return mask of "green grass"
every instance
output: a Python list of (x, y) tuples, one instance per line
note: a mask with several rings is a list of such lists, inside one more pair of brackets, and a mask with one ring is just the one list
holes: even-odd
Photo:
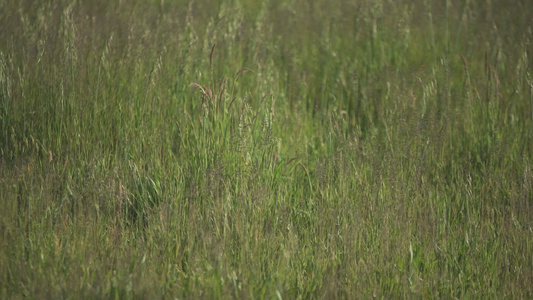
[(0, 299), (38, 298), (268, 298), (298, 299), (321, 298), (533, 298), (533, 23), (528, 12), (533, 11), (533, 2), (479, 1), (274, 1), (228, 0), (214, 1), (28, 1), (0, 0), (0, 249)]

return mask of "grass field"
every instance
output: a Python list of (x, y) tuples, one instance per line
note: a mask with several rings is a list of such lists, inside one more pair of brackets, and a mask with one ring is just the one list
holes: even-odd
[(495, 298), (533, 298), (533, 72), (533, 1), (427, 0), (336, 0), (104, 1), (0, 0), (0, 298), (5, 299), (144, 299), (205, 298), (242, 299)]

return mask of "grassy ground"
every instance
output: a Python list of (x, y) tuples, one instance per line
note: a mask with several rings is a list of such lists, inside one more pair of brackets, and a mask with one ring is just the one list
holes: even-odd
[(34, 1), (0, 0), (0, 249), (0, 298), (301, 298), (533, 298), (533, 26), (531, 1), (422, 1), (274, 0), (168, 1)]

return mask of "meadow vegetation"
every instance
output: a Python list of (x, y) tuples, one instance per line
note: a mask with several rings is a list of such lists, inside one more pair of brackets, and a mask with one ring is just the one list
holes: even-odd
[(159, 298), (362, 299), (373, 298), (533, 298), (533, 32), (533, 1), (424, 0), (316, 0), (125, 1), (29, 0), (0, 0), (0, 299)]

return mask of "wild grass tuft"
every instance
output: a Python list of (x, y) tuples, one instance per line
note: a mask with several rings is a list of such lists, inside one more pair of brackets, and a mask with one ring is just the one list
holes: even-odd
[(510, 6), (505, 1), (344, 1), (223, 1), (216, 5), (207, 1), (32, 1), (0, 0), (0, 283), (0, 298), (372, 298), (531, 298), (533, 294), (533, 218), (533, 100), (530, 2), (522, 1)]

